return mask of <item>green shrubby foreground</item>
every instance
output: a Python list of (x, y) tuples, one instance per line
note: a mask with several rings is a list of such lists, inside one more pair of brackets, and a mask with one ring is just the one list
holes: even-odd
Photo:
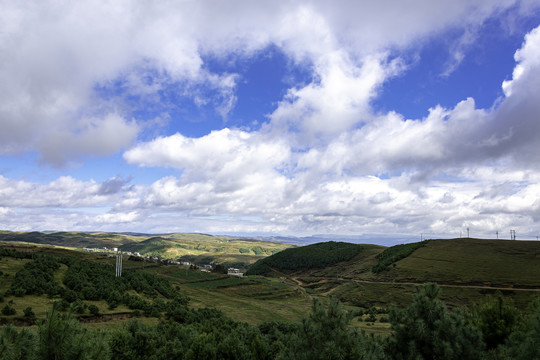
[(376, 337), (350, 326), (354, 313), (346, 311), (336, 299), (330, 299), (326, 305), (315, 299), (310, 313), (301, 323), (286, 323), (268, 322), (255, 326), (233, 321), (214, 309), (191, 309), (183, 301), (173, 300), (164, 305), (165, 319), (155, 326), (145, 325), (136, 320), (131, 320), (118, 329), (106, 330), (90, 330), (79, 325), (72, 315), (61, 312), (53, 307), (35, 330), (17, 329), (10, 325), (4, 326), (0, 334), (0, 359), (130, 359), (262, 359), (495, 359), (540, 359), (540, 301), (534, 301), (529, 312), (522, 314), (501, 299), (495, 298), (468, 311), (460, 308), (449, 309), (438, 298), (441, 289), (435, 284), (418, 286), (412, 305), (404, 309), (391, 308), (389, 318), (393, 331), (387, 338)]
[[(164, 311), (165, 300), (179, 299), (186, 304), (188, 299), (182, 296), (177, 290), (173, 289), (167, 280), (145, 271), (137, 270), (125, 270), (122, 277), (115, 277), (112, 267), (94, 262), (82, 260), (72, 256), (55, 256), (38, 253), (27, 253), (4, 249), (0, 248), (0, 256), (7, 256), (15, 258), (26, 258), (31, 261), (25, 263), (21, 270), (17, 271), (10, 287), (5, 295), (20, 297), (27, 295), (46, 295), (52, 299), (56, 299), (60, 310), (71, 309), (74, 313), (82, 314), (87, 311), (94, 315), (99, 314), (99, 309), (94, 305), (87, 306), (83, 301), (106, 301), (108, 308), (113, 309), (122, 304), (133, 310), (138, 310), (149, 316), (157, 316)], [(66, 268), (61, 284), (55, 278), (55, 273), (63, 264)], [(7, 303), (2, 310), (3, 315), (13, 315), (12, 310)], [(25, 315), (30, 318), (31, 309)]]

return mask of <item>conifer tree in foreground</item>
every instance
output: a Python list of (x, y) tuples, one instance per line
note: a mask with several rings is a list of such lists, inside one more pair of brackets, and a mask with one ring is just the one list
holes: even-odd
[(427, 284), (418, 287), (412, 305), (405, 310), (391, 309), (390, 320), (394, 334), (388, 341), (388, 351), (391, 359), (461, 359), (480, 359), (484, 347), (479, 330), (467, 321), (464, 311), (460, 309), (455, 309), (450, 313), (444, 303), (438, 299), (440, 288), (435, 284)]
[(313, 360), (320, 359), (385, 359), (382, 348), (373, 337), (368, 336), (363, 332), (349, 326), (352, 319), (352, 314), (344, 310), (342, 305), (336, 298), (331, 298), (326, 310), (321, 300), (314, 300), (311, 313), (301, 324), (297, 333), (293, 335), (285, 351), (281, 353), (281, 359)]

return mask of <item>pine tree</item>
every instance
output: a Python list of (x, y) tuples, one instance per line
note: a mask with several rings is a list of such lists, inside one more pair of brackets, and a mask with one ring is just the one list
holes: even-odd
[(304, 359), (308, 360), (325, 359), (385, 359), (382, 348), (375, 339), (367, 336), (362, 332), (349, 327), (353, 314), (344, 310), (341, 304), (335, 298), (331, 298), (326, 310), (321, 300), (314, 300), (311, 313), (308, 318), (303, 320), (297, 333), (293, 335), (287, 347), (280, 355), (281, 359)]
[(510, 335), (508, 343), (509, 353), (509, 358), (517, 360), (529, 360), (540, 359), (540, 299), (538, 299), (532, 303), (530, 314), (527, 320), (522, 323), (522, 328)]
[(394, 334), (388, 343), (388, 351), (393, 359), (458, 359), (462, 360), (480, 358), (483, 347), (480, 331), (467, 321), (464, 312), (458, 308), (450, 313), (444, 304), (438, 298), (441, 289), (435, 284), (427, 284), (417, 288), (417, 292), (414, 296), (414, 302), (410, 307), (404, 310), (392, 309), (390, 313), (390, 320)]
[(0, 334), (0, 359), (5, 360), (22, 360), (33, 359), (35, 344), (33, 335), (26, 328), (19, 331), (11, 325), (4, 325)]
[(505, 342), (508, 337), (512, 332), (519, 321), (519, 312), (516, 308), (505, 301), (501, 295), (495, 299), (490, 298), (484, 303), (475, 307), (474, 311), (474, 315), (476, 326), (481, 330), (484, 341), (488, 350), (490, 349), (494, 349)]
[(37, 358), (40, 360), (95, 360), (110, 359), (110, 356), (104, 334), (91, 332), (82, 328), (74, 317), (70, 314), (61, 314), (54, 308), (47, 312), (45, 320), (38, 324), (38, 331)]

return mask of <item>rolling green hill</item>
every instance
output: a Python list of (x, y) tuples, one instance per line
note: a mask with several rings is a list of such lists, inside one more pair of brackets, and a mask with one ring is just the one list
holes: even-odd
[(220, 263), (243, 267), (254, 262), (259, 259), (279, 252), (294, 245), (264, 241), (215, 236), (200, 234), (190, 234), (176, 233), (153, 237), (137, 242), (128, 243), (119, 247), (122, 250), (127, 251), (138, 252), (145, 255), (159, 256), (164, 258), (173, 259), (181, 258), (192, 262), (203, 263)]
[[(466, 239), (431, 240), (386, 248), (372, 245), (338, 245), (341, 243), (323, 243), (287, 250), (275, 255), (260, 260), (250, 269), (248, 273), (285, 275), (296, 282), (313, 296), (323, 296), (334, 295), (346, 303), (363, 307), (386, 306), (390, 303), (404, 305), (408, 304), (417, 284), (435, 282), (443, 287), (443, 299), (452, 305), (470, 305), (483, 299), (486, 295), (500, 293), (510, 298), (519, 306), (524, 309), (534, 295), (540, 294), (540, 242), (529, 241)], [(350, 250), (346, 258), (335, 256), (331, 249), (341, 246)], [(327, 254), (327, 263), (319, 260)], [(317, 259), (306, 263), (302, 258)], [(338, 251), (334, 254), (342, 254)]]
[(447, 240), (430, 240), (406, 257), (396, 262), (396, 266), (378, 274), (374, 278), (381, 280), (413, 281), (418, 282), (435, 281), (439, 283), (444, 283), (462, 285), (482, 285), (500, 287), (532, 287), (540, 288), (540, 242), (534, 241), (487, 240), (464, 238)]
[[(469, 267), (459, 270), (445, 267), (456, 275), (472, 268), (462, 260), (463, 250), (455, 250), (459, 242), (431, 242), (385, 249), (376, 246), (329, 242), (284, 251), (271, 262), (284, 271), (279, 279), (255, 275), (246, 278), (199, 271), (191, 267), (159, 264), (144, 264), (126, 257), (122, 277), (115, 276), (115, 256), (58, 248), (23, 245), (0, 246), (0, 304), (0, 358), (27, 359), (36, 354), (41, 358), (66, 358), (66, 354), (88, 354), (93, 359), (172, 358), (217, 358), (217, 354), (225, 354), (224, 358), (250, 358), (263, 359), (335, 357), (335, 349), (348, 348), (343, 358), (358, 358), (375, 349), (377, 359), (412, 358), (407, 349), (423, 349), (416, 358), (502, 358), (533, 359), (538, 354), (537, 339), (540, 314), (539, 303), (523, 312), (501, 296), (485, 301), (471, 311), (464, 309), (449, 309), (439, 299), (440, 288), (432, 283), (417, 287), (411, 306), (399, 309), (387, 307), (388, 302), (404, 304), (414, 284), (362, 280), (352, 275), (368, 273), (375, 277), (389, 274), (404, 266), (414, 273), (432, 260), (458, 263)], [(492, 256), (501, 254), (499, 259), (479, 258), (491, 266), (502, 261), (534, 270), (537, 248), (534, 244), (492, 244), (476, 241), (462, 244), (465, 250), (480, 249)], [(470, 285), (453, 285), (442, 290), (452, 296), (464, 298), (472, 296)], [(323, 299), (328, 293), (316, 293), (317, 286), (350, 303), (363, 303), (364, 309), (341, 304), (333, 298)], [(306, 286), (307, 280), (299, 280), (298, 275), (311, 276), (316, 287)], [(337, 269), (344, 272), (350, 268), (346, 278), (338, 272), (332, 280), (326, 277)], [(454, 347), (465, 349), (457, 356), (445, 351)], [(441, 256), (441, 245), (455, 247)], [(379, 303), (369, 305), (365, 299), (378, 298)], [(155, 237), (149, 244), (160, 244), (163, 240)], [(384, 270), (373, 271), (380, 262), (384, 264)], [(366, 336), (359, 328), (380, 336)], [(444, 349), (439, 345), (440, 336), (444, 337)]]
[(175, 259), (182, 258), (189, 261), (204, 263), (219, 263), (239, 267), (245, 267), (263, 257), (268, 256), (295, 245), (248, 239), (189, 233), (179, 233), (155, 235), (125, 233), (75, 232), (55, 232), (51, 233), (31, 232), (15, 232), (1, 231), (0, 236), (0, 242), (23, 243), (58, 246), (69, 248), (118, 248), (124, 251), (137, 252), (143, 255), (158, 256), (165, 259)]
[[(36, 319), (43, 319), (47, 310), (54, 304), (61, 302), (67, 306), (66, 311), (79, 304), (85, 308), (77, 315), (81, 321), (110, 322), (115, 323), (131, 317), (142, 315), (147, 317), (164, 316), (168, 310), (163, 304), (177, 299), (179, 295), (189, 297), (190, 308), (197, 309), (210, 307), (220, 309), (234, 319), (256, 325), (263, 321), (297, 321), (309, 311), (311, 300), (296, 285), (289, 282), (255, 276), (247, 278), (231, 277), (222, 274), (203, 272), (188, 266), (168, 265), (135, 261), (124, 255), (122, 278), (115, 278), (115, 258), (96, 253), (31, 245), (21, 245), (10, 243), (14, 245), (0, 245), (0, 308), (8, 305), (16, 311), (13, 315), (0, 314), (0, 331), (3, 324), (10, 323), (21, 325), (33, 324)], [(99, 307), (99, 316), (93, 317), (88, 308), (92, 305)], [(25, 317), (24, 310), (30, 306), (36, 317)]]
[[(387, 248), (375, 245), (361, 245), (338, 242), (329, 242), (285, 249), (289, 245), (198, 234), (168, 234), (155, 237), (111, 234), (107, 239), (120, 239), (115, 243), (136, 239), (120, 246), (127, 251), (157, 253), (164, 257), (189, 257), (193, 262), (233, 264), (236, 260), (245, 265), (258, 260), (248, 271), (248, 279), (229, 278), (224, 275), (189, 270), (189, 267), (163, 265), (125, 260), (124, 269), (142, 269), (169, 280), (191, 299), (195, 307), (216, 307), (238, 320), (254, 323), (274, 319), (297, 319), (309, 309), (310, 299), (334, 296), (349, 306), (365, 308), (388, 307), (391, 303), (404, 307), (410, 304), (417, 285), (428, 282), (438, 283), (442, 289), (442, 299), (451, 306), (468, 306), (484, 301), (489, 296), (503, 296), (524, 310), (534, 297), (540, 295), (540, 242), (468, 239), (432, 240)], [(114, 271), (114, 259), (98, 254), (54, 248), (16, 246), (27, 252), (42, 252), (61, 257), (67, 256), (100, 263)], [(5, 257), (0, 260), (0, 270), (3, 281), (0, 285), (0, 293), (4, 294), (9, 290), (17, 272), (33, 259)], [(19, 298), (15, 295), (6, 295), (4, 301), (14, 301), (19, 314), (26, 306), (31, 306), (42, 315), (52, 301), (44, 295), (29, 295)], [(54, 280), (61, 285), (70, 267), (69, 263), (60, 261), (60, 267), (54, 270)], [(108, 306), (103, 300), (93, 300), (104, 312), (114, 314), (117, 310), (104, 311)], [(92, 236), (83, 232), (72, 236), (81, 238)], [(52, 238), (29, 233), (35, 239)], [(120, 304), (119, 309), (125, 313), (126, 307)], [(47, 235), (61, 236), (55, 233)]]
[(249, 269), (248, 275), (267, 275), (276, 272), (284, 272), (289, 273), (297, 271), (326, 268), (330, 267), (342, 262), (350, 260), (365, 249), (365, 246), (349, 243), (329, 241), (331, 242), (318, 243), (297, 248), (288, 249), (276, 254), (258, 261)]
[(540, 288), (540, 242), (533, 241), (462, 239), (432, 240), (395, 246), (388, 248), (374, 246), (332, 242), (320, 243), (286, 250), (272, 256), (260, 260), (250, 268), (250, 273), (264, 274), (272, 269), (294, 275), (321, 277), (334, 277), (385, 282), (410, 282), (414, 283), (435, 282), (442, 284), (501, 287), (506, 288)]
[(113, 247), (117, 247), (123, 244), (136, 241), (145, 240), (137, 237), (123, 234), (103, 233), (66, 232), (55, 232), (51, 233), (33, 232), (14, 232), (2, 231), (0, 234), (0, 241), (11, 242), (17, 242), (59, 246), (75, 248), (94, 247), (92, 248)]

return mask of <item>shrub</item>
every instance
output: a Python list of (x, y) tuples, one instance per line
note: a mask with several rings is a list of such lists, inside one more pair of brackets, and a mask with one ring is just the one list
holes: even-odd
[(93, 305), (89, 305), (88, 308), (89, 312), (93, 315), (98, 315), (99, 313), (99, 309), (96, 305), (92, 304)]
[(444, 359), (453, 360), (480, 359), (483, 348), (483, 344), (480, 331), (475, 327), (471, 326), (464, 311), (457, 308), (450, 313), (443, 302), (438, 299), (440, 288), (434, 284), (426, 284), (417, 288), (413, 303), (406, 309), (400, 310), (393, 308), (390, 313), (390, 321), (392, 325), (393, 334), (388, 345), (389, 358), (400, 359)]
[(25, 317), (29, 318), (33, 318), (35, 317), (35, 313), (33, 312), (32, 307), (29, 306), (23, 310), (24, 316)]
[(69, 303), (64, 299), (54, 302), (53, 307), (55, 310), (60, 311), (66, 311), (69, 307)]
[(220, 274), (227, 274), (227, 268), (225, 268), (225, 266), (221, 264), (217, 264), (212, 271), (212, 272)]
[(255, 254), (259, 256), (264, 255), (264, 249), (262, 247), (258, 246), (256, 246), (251, 249)]
[(11, 306), (8, 304), (6, 304), (2, 309), (1, 311), (3, 315), (7, 316), (14, 315), (16, 314), (16, 310)]
[(14, 296), (19, 297), (25, 296), (26, 290), (22, 288), (16, 288), (12, 290), (11, 290)]
[(112, 300), (108, 302), (108, 309), (110, 310), (114, 310), (118, 305), (118, 303), (114, 300)]
[(40, 295), (57, 289), (54, 279), (54, 273), (60, 266), (57, 260), (52, 257), (43, 255), (38, 257), (33, 261), (26, 263), (23, 268), (16, 273), (10, 289), (11, 294), (17, 292), (18, 296), (21, 296), (25, 294), (31, 294)]
[(76, 313), (79, 314), (83, 314), (85, 311), (87, 307), (87, 305), (79, 299), (78, 299), (72, 303), (71, 306), (71, 310)]
[(498, 345), (503, 344), (510, 335), (515, 327), (519, 324), (519, 311), (512, 305), (507, 303), (501, 295), (497, 298), (489, 298), (485, 303), (478, 305), (474, 308), (475, 323), (482, 333), (483, 339), (488, 349), (495, 349)]
[(367, 322), (375, 322), (377, 320), (374, 314), (370, 314), (365, 320)]

